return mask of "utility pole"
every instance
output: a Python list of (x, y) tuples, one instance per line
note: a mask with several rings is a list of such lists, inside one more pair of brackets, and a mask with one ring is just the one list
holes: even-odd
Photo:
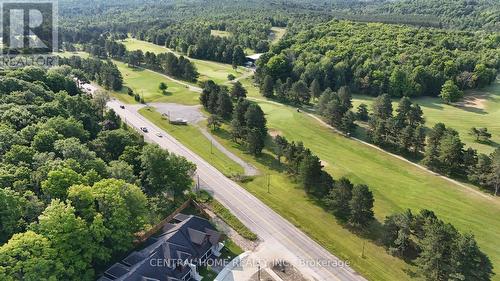
[(261, 271), (260, 273), (261, 270), (260, 263), (258, 263), (258, 280), (260, 281), (261, 279)]
[(268, 193), (270, 193), (270, 176), (272, 175), (268, 174), (267, 175), (267, 185)]
[(210, 140), (210, 153), (213, 154), (213, 142), (214, 141)]
[(361, 256), (364, 260), (365, 256), (365, 241), (363, 241), (362, 250), (362, 254)]

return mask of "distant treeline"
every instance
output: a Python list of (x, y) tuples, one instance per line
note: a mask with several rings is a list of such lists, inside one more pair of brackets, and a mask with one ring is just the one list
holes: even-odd
[[(115, 41), (111, 39), (104, 39), (104, 38), (93, 43), (84, 44), (83, 49), (92, 55), (102, 59), (111, 58), (126, 62), (129, 66), (136, 67), (143, 66), (147, 68), (191, 82), (196, 81), (199, 75), (194, 64), (183, 56), (177, 56), (171, 52), (167, 52), (156, 55), (155, 53), (149, 52), (144, 52), (141, 50), (128, 51), (124, 44)], [(71, 51), (71, 45), (68, 45)]]

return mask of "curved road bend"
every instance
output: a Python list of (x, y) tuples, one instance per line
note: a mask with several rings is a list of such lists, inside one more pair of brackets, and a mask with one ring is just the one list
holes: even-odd
[[(151, 132), (144, 137), (150, 141), (156, 143), (171, 152), (182, 156), (197, 165), (197, 173), (208, 191), (213, 192), (214, 196), (251, 230), (263, 240), (263, 247), (272, 249), (279, 253), (277, 257), (287, 260), (293, 264), (305, 275), (313, 279), (326, 281), (335, 280), (366, 280), (348, 266), (336, 266), (344, 263), (330, 253), (298, 229), (240, 186), (226, 177), (207, 162), (184, 146), (174, 138), (134, 111), (120, 108), (121, 102), (115, 100), (108, 102), (108, 107), (113, 109), (124, 121), (140, 132), (140, 127), (147, 127)], [(163, 138), (157, 137), (153, 132), (162, 132)]]

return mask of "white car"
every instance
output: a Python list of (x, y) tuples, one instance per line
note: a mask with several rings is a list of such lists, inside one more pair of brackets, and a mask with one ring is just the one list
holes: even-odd
[(163, 136), (159, 131), (158, 133), (157, 131), (156, 136), (162, 138)]

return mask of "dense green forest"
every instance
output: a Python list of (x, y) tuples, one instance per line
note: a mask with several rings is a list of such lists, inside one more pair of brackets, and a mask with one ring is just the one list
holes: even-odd
[(320, 24), (311, 29), (301, 32), (296, 35), (288, 35), (258, 61), (257, 80), (264, 84), (266, 76), (270, 76), (274, 83), (285, 84), (285, 93), (279, 98), (296, 103), (308, 102), (310, 98), (297, 96), (297, 92), (291, 91), (291, 84), (301, 80), (308, 87), (316, 80), (322, 90), (330, 88), (335, 90), (343, 86), (349, 86), (353, 92), (377, 96), (386, 92), (395, 97), (409, 96), (416, 97), (425, 95), (438, 96), (445, 81), (451, 80), (462, 89), (484, 87), (493, 81), (500, 66), (500, 34), (491, 34), (464, 32), (458, 32), (374, 23), (358, 23), (334, 20), (328, 23)]
[[(290, 36), (310, 29), (319, 23), (323, 23), (335, 18), (345, 18), (353, 20), (410, 24), (422, 26), (447, 27), (453, 29), (484, 30), (497, 31), (500, 14), (499, 4), (492, 0), (472, 1), (416, 1), (368, 1), (347, 0), (339, 1), (301, 1), (271, 2), (259, 0), (247, 1), (212, 1), (208, 2), (199, 0), (181, 1), (145, 1), (131, 0), (114, 3), (108, 1), (94, 0), (91, 5), (77, 1), (64, 0), (61, 4), (62, 23), (60, 27), (62, 42), (71, 43), (96, 43), (103, 34), (111, 33), (120, 38), (130, 35), (134, 37), (167, 47), (194, 58), (211, 60), (239, 65), (244, 62), (233, 58), (234, 55), (239, 56), (246, 50), (260, 53), (269, 51), (270, 43), (271, 27), (287, 27), (287, 31)], [(443, 36), (424, 35), (416, 40), (441, 40)], [(469, 41), (457, 46), (453, 39), (449, 39), (456, 47), (470, 49), (477, 46), (467, 46)], [(214, 36), (211, 31), (226, 31), (229, 36)], [(453, 44), (445, 48), (454, 48)]]
[[(63, 16), (79, 14), (83, 17), (105, 15), (119, 15), (119, 10), (135, 15), (139, 14), (150, 13), (148, 18), (157, 20), (161, 18), (166, 19), (177, 18), (176, 14), (183, 18), (194, 17), (192, 11), (204, 11), (203, 17), (211, 17), (217, 14), (220, 20), (236, 16), (233, 11), (239, 11), (238, 17), (263, 13), (278, 19), (285, 20), (293, 13), (302, 13), (304, 18), (311, 14), (332, 15), (337, 18), (342, 18), (360, 21), (410, 24), (422, 26), (428, 26), (457, 29), (467, 29), (474, 30), (481, 29), (494, 31), (499, 29), (500, 15), (500, 2), (493, 0), (401, 0), (397, 1), (385, 0), (337, 0), (323, 1), (311, 0), (267, 1), (261, 0), (239, 1), (214, 1), (188, 0), (182, 1), (164, 0), (160, 1), (144, 0), (129, 0), (116, 2), (101, 0), (94, 0), (84, 3), (77, 0), (61, 0)], [(138, 22), (129, 18), (128, 22)], [(138, 6), (142, 9), (132, 9)]]
[[(96, 273), (118, 257), (132, 249), (136, 233), (147, 229), (165, 217), (182, 200), (192, 183), (191, 176), (195, 168), (193, 164), (154, 145), (145, 144), (143, 137), (125, 126), (113, 111), (104, 109), (109, 96), (104, 92), (95, 92), (92, 99), (87, 93), (81, 92), (75, 79), (82, 76), (82, 70), (65, 66), (47, 70), (30, 67), (1, 73), (0, 81), (0, 280), (95, 280)], [(83, 65), (97, 65), (99, 60), (89, 61)]]

